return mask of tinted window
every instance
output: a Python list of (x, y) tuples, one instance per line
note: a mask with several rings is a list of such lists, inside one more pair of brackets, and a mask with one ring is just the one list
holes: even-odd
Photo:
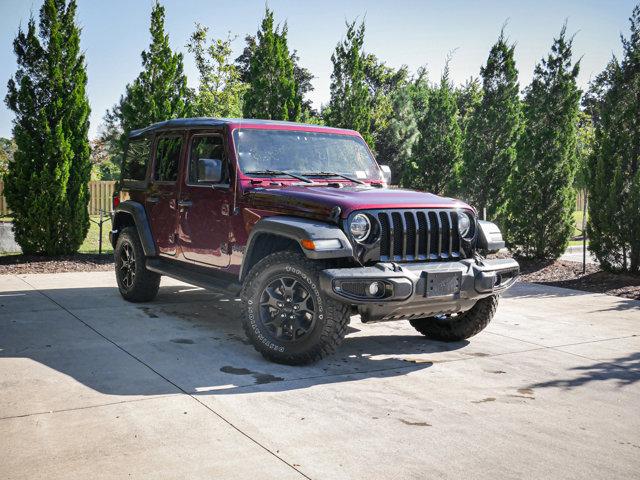
[(157, 142), (156, 151), (156, 156), (155, 179), (159, 181), (176, 181), (178, 176), (179, 161), (182, 144), (182, 137), (176, 136), (160, 137)]
[(192, 139), (189, 161), (189, 184), (195, 184), (203, 182), (199, 177), (199, 172), (202, 173), (202, 168), (198, 169), (199, 159), (205, 159), (224, 160), (224, 151), (222, 137), (217, 135), (210, 136), (197, 136)]
[(122, 178), (125, 180), (144, 180), (146, 176), (147, 165), (150, 157), (150, 140), (145, 138), (134, 140), (129, 142), (127, 150), (122, 167)]

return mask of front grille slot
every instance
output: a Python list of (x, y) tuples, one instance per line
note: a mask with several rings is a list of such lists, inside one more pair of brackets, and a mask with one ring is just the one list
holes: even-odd
[(380, 224), (380, 261), (432, 261), (453, 260), (461, 257), (461, 244), (458, 232), (457, 212), (453, 210), (395, 210), (391, 211), (378, 212), (377, 217)]

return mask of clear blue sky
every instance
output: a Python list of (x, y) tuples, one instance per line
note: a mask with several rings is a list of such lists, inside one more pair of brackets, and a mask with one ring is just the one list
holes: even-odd
[[(576, 33), (575, 56), (583, 58), (579, 82), (582, 87), (603, 68), (613, 53), (621, 52), (619, 34), (628, 32), (628, 20), (636, 0), (531, 0), (439, 1), (395, 0), (387, 1), (343, 0), (301, 1), (269, 0), (269, 5), (275, 12), (278, 21), (288, 20), (290, 48), (298, 50), (302, 65), (316, 75), (312, 99), (317, 107), (329, 100), (330, 54), (343, 35), (345, 20), (365, 17), (367, 27), (365, 49), (395, 67), (406, 64), (414, 71), (421, 65), (427, 65), (433, 79), (440, 74), (448, 52), (456, 50), (450, 67), (453, 80), (458, 84), (478, 73), (503, 23), (508, 19), (507, 34), (517, 43), (516, 58), (522, 87), (529, 83), (535, 63), (548, 52), (553, 38), (567, 18), (569, 32)], [(79, 23), (82, 27), (82, 46), (86, 53), (89, 80), (88, 91), (91, 107), (91, 136), (95, 135), (106, 109), (117, 101), (127, 83), (133, 80), (140, 70), (140, 52), (149, 45), (148, 26), (152, 0), (78, 0)], [(163, 0), (167, 15), (166, 24), (172, 47), (183, 51), (196, 21), (205, 24), (217, 36), (225, 36), (228, 30), (238, 37), (234, 44), (236, 54), (242, 50), (244, 34), (256, 32), (264, 12), (264, 0)], [(20, 24), (25, 25), (31, 12), (37, 16), (41, 0), (0, 0), (0, 98), (5, 99), (6, 82), (16, 69), (12, 41)], [(0, 106), (0, 136), (10, 136), (13, 115), (2, 102)], [(198, 79), (191, 58), (185, 52), (186, 70), (192, 87)]]

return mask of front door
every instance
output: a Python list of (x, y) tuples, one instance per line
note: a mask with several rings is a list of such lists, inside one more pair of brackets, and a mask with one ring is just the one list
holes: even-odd
[(180, 161), (184, 140), (184, 134), (163, 134), (156, 137), (153, 167), (153, 174), (149, 185), (145, 202), (153, 235), (160, 255), (174, 256), (177, 251), (177, 247), (175, 235), (177, 220), (177, 184)]
[[(232, 206), (233, 192), (230, 187), (228, 162), (225, 152), (223, 135), (215, 133), (198, 134), (191, 135), (189, 143), (185, 175), (179, 201), (178, 239), (182, 253), (187, 260), (220, 268), (226, 268), (230, 263), (229, 240), (229, 217)], [(223, 165), (216, 179), (209, 167), (219, 162)]]

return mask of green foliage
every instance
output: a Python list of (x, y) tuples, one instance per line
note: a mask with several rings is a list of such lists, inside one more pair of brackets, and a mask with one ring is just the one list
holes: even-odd
[(13, 161), (13, 159), (17, 146), (14, 139), (9, 139), (0, 137), (0, 176), (6, 174), (8, 170), (9, 163)]
[(119, 142), (121, 149), (128, 133), (132, 130), (172, 118), (187, 117), (191, 114), (190, 100), (193, 95), (187, 87), (187, 79), (183, 71), (183, 55), (172, 51), (169, 44), (169, 38), (164, 29), (165, 17), (165, 8), (156, 2), (153, 7), (151, 15), (150, 30), (152, 39), (148, 50), (141, 52), (143, 69), (133, 83), (127, 85), (125, 94), (114, 108), (106, 114), (107, 131), (114, 135), (120, 134)]
[(478, 79), (474, 77), (472, 77), (465, 82), (457, 91), (457, 104), (459, 112), (459, 116), (462, 130), (465, 136), (471, 118), (482, 103), (483, 95), (482, 85)]
[(374, 140), (371, 134), (372, 106), (371, 94), (366, 82), (365, 65), (365, 58), (363, 50), (365, 27), (363, 22), (358, 28), (355, 21), (347, 24), (346, 38), (337, 44), (336, 48), (331, 58), (333, 65), (330, 88), (331, 98), (327, 109), (322, 114), (329, 126), (352, 129), (358, 131), (372, 148), (374, 147)]
[(302, 113), (302, 101), (294, 73), (294, 63), (288, 49), (287, 40), (288, 29), (286, 23), (282, 28), (274, 27), (274, 16), (272, 11), (267, 8), (262, 22), (261, 29), (257, 34), (257, 39), (254, 49), (250, 55), (247, 80), (249, 87), (245, 95), (243, 111), (245, 117), (278, 120), (300, 121)]
[(237, 66), (230, 62), (230, 56), (232, 52), (231, 44), (233, 39), (229, 36), (225, 39), (213, 39), (210, 45), (206, 46), (208, 28), (196, 23), (196, 30), (191, 34), (190, 42), (187, 46), (189, 52), (193, 53), (200, 78), (199, 88), (193, 103), (192, 112), (193, 116), (238, 118), (242, 116), (242, 97), (247, 87), (241, 80)]
[(596, 256), (604, 268), (639, 273), (640, 269), (640, 5), (634, 8), (631, 18), (631, 36), (623, 39), (623, 57), (621, 62), (613, 58), (605, 70), (593, 82), (585, 103), (592, 116), (595, 126), (594, 154), (589, 166), (588, 184), (589, 188), (589, 216), (588, 233), (590, 241), (590, 249)]
[(4, 178), (6, 199), (13, 213), (15, 237), (25, 254), (41, 253), (51, 255), (74, 253), (81, 244), (89, 228), (87, 205), (89, 199), (88, 182), (90, 175), (88, 128), (89, 105), (86, 93), (87, 76), (84, 56), (80, 49), (80, 28), (75, 24), (76, 1), (46, 0), (40, 10), (39, 29), (32, 17), (25, 32), (20, 28), (13, 44), (18, 66), (15, 76), (9, 80), (6, 102), (15, 115), (13, 132), (17, 148)]
[[(468, 118), (464, 148), (464, 159), (461, 178), (461, 187), (466, 200), (474, 204), (480, 210), (486, 207), (488, 219), (495, 219), (497, 212), (505, 205), (505, 188), (516, 158), (516, 145), (522, 131), (522, 112), (519, 95), (518, 72), (515, 65), (514, 53), (515, 45), (508, 43), (502, 31), (497, 41), (491, 49), (486, 64), (481, 68), (482, 86), (482, 100), (474, 107), (472, 112), (464, 112)], [(466, 94), (476, 101), (478, 93), (472, 90)]]
[(456, 181), (459, 171), (462, 153), (462, 132), (460, 127), (458, 107), (456, 101), (456, 93), (449, 79), (447, 65), (438, 85), (430, 85), (422, 72), (414, 83), (414, 107), (418, 116), (417, 124), (419, 132), (419, 137), (411, 152), (411, 162), (406, 166), (402, 185), (439, 194), (449, 193), (456, 188)]
[[(291, 55), (291, 61), (293, 62), (294, 76), (298, 96), (301, 100), (302, 121), (313, 123), (319, 123), (318, 113), (313, 109), (311, 100), (308, 98), (308, 94), (314, 90), (314, 88), (311, 82), (314, 77), (309, 70), (301, 66), (299, 57), (295, 49)], [(250, 76), (250, 64), (257, 47), (256, 35), (246, 35), (245, 40), (246, 45), (241, 55), (236, 58), (235, 63), (242, 81), (248, 84)]]
[(577, 165), (577, 131), (579, 112), (580, 91), (576, 84), (580, 61), (572, 64), (572, 38), (566, 38), (566, 24), (554, 42), (549, 55), (535, 67), (533, 79), (525, 94), (524, 107), (526, 126), (518, 145), (517, 161), (508, 186), (507, 220), (503, 224), (511, 248), (522, 255), (528, 257), (556, 259), (565, 251), (574, 227), (573, 214), (575, 207), (574, 177)]
[(376, 138), (376, 147), (379, 163), (388, 165), (391, 169), (393, 183), (401, 182), (405, 169), (412, 157), (412, 152), (419, 133), (417, 126), (416, 115), (413, 104), (412, 85), (406, 85), (399, 88), (390, 95), (391, 111), (390, 117), (384, 126), (377, 131)]

